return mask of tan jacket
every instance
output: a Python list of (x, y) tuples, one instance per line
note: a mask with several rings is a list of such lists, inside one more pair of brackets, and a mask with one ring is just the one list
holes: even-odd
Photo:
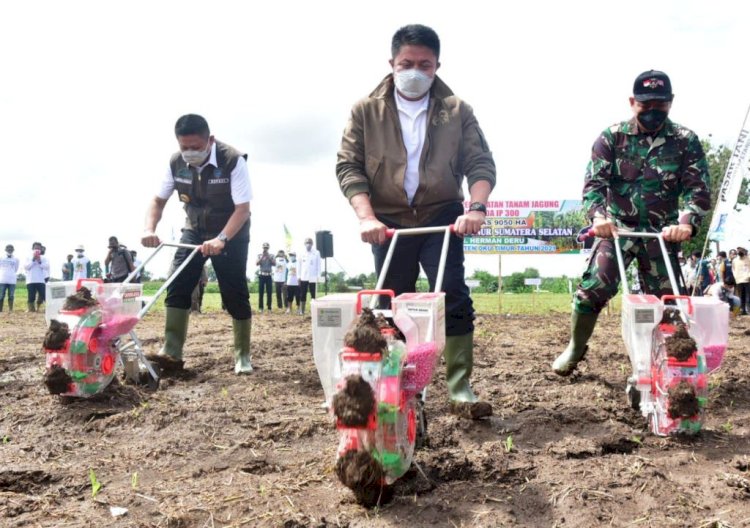
[(407, 201), (404, 185), (407, 156), (394, 96), (393, 78), (390, 73), (370, 95), (354, 105), (350, 119), (344, 132), (336, 166), (337, 177), (343, 194), (349, 199), (358, 193), (368, 193), (374, 212), (379, 216), (405, 227), (424, 225), (448, 204), (463, 201), (462, 183), (465, 175), (470, 187), (479, 180), (486, 180), (494, 188), (496, 176), (495, 166), (491, 152), (470, 106), (454, 95), (440, 78), (436, 77), (431, 90), (427, 119), (427, 128), (419, 168), (419, 185), (411, 205)]

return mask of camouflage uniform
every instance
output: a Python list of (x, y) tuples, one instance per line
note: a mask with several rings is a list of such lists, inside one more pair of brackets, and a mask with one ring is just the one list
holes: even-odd
[[(653, 136), (639, 131), (636, 118), (606, 128), (594, 145), (583, 188), (583, 201), (589, 217), (602, 216), (609, 218), (622, 230), (660, 232), (663, 227), (679, 223), (689, 223), (695, 232), (710, 208), (709, 178), (707, 162), (699, 139), (692, 131), (667, 119), (662, 129)], [(575, 296), (574, 309), (580, 313), (598, 313), (617, 292), (620, 280), (613, 239), (597, 239)], [(626, 267), (636, 258), (646, 292), (658, 295), (672, 292), (657, 240), (621, 238), (619, 244), (622, 249)], [(675, 261), (673, 267), (679, 275), (679, 267)], [(684, 210), (678, 211), (681, 198)]]

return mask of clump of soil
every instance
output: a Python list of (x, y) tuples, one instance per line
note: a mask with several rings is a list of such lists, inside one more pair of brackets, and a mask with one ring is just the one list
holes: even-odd
[(67, 392), (69, 384), (73, 381), (64, 368), (58, 365), (53, 365), (51, 369), (44, 376), (43, 381), (51, 394), (55, 395)]
[(670, 324), (672, 325), (683, 324), (680, 314), (679, 309), (672, 307), (665, 307), (662, 318), (659, 324)]
[(695, 415), (699, 412), (699, 403), (693, 387), (685, 381), (682, 381), (675, 386), (671, 387), (668, 391), (668, 413), (670, 418), (675, 419), (683, 417), (691, 417)]
[(688, 333), (687, 328), (684, 324), (680, 324), (674, 334), (665, 339), (665, 343), (668, 357), (672, 357), (680, 361), (685, 361), (690, 358), (692, 354), (696, 351), (696, 341), (690, 337)]
[(67, 323), (61, 323), (54, 319), (51, 321), (43, 342), (43, 348), (50, 350), (60, 350), (64, 348), (66, 343), (70, 336), (70, 332)]
[(97, 305), (99, 303), (92, 296), (90, 290), (85, 287), (81, 287), (76, 293), (67, 297), (63, 306), (63, 310), (76, 310)]
[(350, 375), (345, 380), (345, 386), (333, 397), (333, 407), (334, 413), (343, 425), (350, 427), (363, 427), (367, 425), (369, 418), (375, 407), (375, 396), (370, 384), (365, 381), (360, 375)]
[(352, 450), (347, 452), (337, 460), (335, 470), (338, 477), (342, 483), (353, 491), (356, 499), (359, 503), (367, 507), (373, 507), (379, 503), (388, 501), (392, 496), (391, 489), (384, 484), (384, 473), (380, 464), (366, 451), (356, 451)]
[(157, 354), (147, 354), (146, 359), (157, 366), (161, 375), (168, 376), (173, 376), (182, 373), (184, 369), (184, 361), (175, 359), (167, 355)]
[(382, 336), (374, 313), (368, 308), (363, 308), (362, 312), (359, 318), (352, 328), (346, 334), (344, 340), (345, 345), (361, 352), (377, 352), (382, 353), (387, 345), (385, 338)]
[(455, 414), (464, 418), (474, 420), (478, 420), (491, 417), (493, 413), (492, 405), (487, 402), (479, 401), (475, 402), (452, 402), (451, 407), (451, 411)]

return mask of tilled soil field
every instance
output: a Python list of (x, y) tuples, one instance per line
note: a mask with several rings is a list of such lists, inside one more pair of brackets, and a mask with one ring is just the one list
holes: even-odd
[[(338, 437), (331, 418), (321, 406), (323, 395), (312, 359), (310, 319), (275, 313), (254, 316), (254, 374), (238, 378), (232, 372), (230, 319), (221, 313), (193, 316), (186, 351), (186, 372), (178, 378), (165, 380), (156, 393), (117, 382), (92, 399), (70, 401), (49, 395), (42, 382), (44, 359), (40, 347), (46, 329), (41, 314), (1, 313), (0, 318), (0, 526), (61, 527), (96, 526), (181, 527), (272, 526), (286, 527), (483, 526), (686, 526), (705, 527), (750, 526), (750, 358), (750, 317), (732, 321), (729, 350), (722, 369), (712, 377), (708, 416), (703, 433), (693, 438), (658, 438), (648, 433), (644, 417), (629, 408), (623, 390), (629, 367), (620, 336), (619, 316), (603, 316), (592, 340), (590, 355), (578, 374), (564, 380), (551, 373), (549, 363), (567, 342), (568, 316), (480, 316), (477, 321), (474, 387), (495, 408), (495, 417), (476, 423), (449, 414), (442, 366), (428, 390), (429, 446), (416, 454), (413, 469), (396, 484), (394, 500), (371, 510), (361, 507), (333, 473)], [(151, 313), (135, 328), (151, 352), (159, 350), (164, 316)], [(101, 489), (92, 497), (92, 476)]]

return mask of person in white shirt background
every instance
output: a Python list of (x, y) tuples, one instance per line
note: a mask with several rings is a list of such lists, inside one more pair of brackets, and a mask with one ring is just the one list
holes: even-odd
[(292, 302), (295, 301), (297, 309), (297, 314), (302, 315), (303, 313), (300, 304), (300, 298), (299, 275), (298, 276), (299, 264), (296, 258), (296, 253), (290, 250), (289, 257), (286, 267), (286, 286), (287, 290), (286, 303), (287, 306), (286, 313), (290, 313), (292, 308)]
[(274, 284), (277, 304), (278, 309), (287, 308), (285, 287), (286, 285), (286, 271), (287, 259), (284, 250), (280, 250), (276, 253), (272, 275)]
[(5, 297), (7, 292), (8, 300), (8, 311), (12, 313), (14, 302), (14, 294), (17, 281), (17, 276), (19, 265), (19, 259), (13, 256), (14, 250), (14, 245), (8, 244), (5, 248), (6, 255), (0, 259), (0, 312), (2, 312)]
[(26, 281), (28, 296), (28, 312), (37, 312), (45, 302), (45, 284), (46, 280), (49, 276), (49, 263), (46, 257), (42, 253), (42, 244), (35, 241), (32, 245), (32, 253), (27, 260), (24, 266), (26, 273)]
[(91, 276), (91, 265), (90, 260), (84, 253), (85, 250), (83, 245), (80, 245), (75, 248), (76, 254), (73, 260), (73, 280), (86, 279)]
[(299, 270), (300, 290), (300, 311), (303, 315), (305, 312), (307, 293), (309, 289), (311, 299), (315, 299), (316, 295), (316, 287), (320, 273), (320, 267), (321, 259), (319, 251), (313, 248), (313, 242), (311, 238), (306, 238), (304, 244), (306, 249), (301, 253)]

